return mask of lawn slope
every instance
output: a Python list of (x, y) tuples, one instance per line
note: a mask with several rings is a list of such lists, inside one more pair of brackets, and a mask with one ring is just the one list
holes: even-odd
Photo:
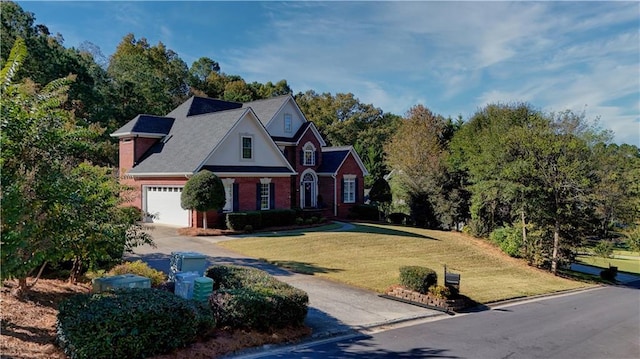
[(288, 233), (283, 231), (280, 236), (260, 236), (227, 241), (218, 245), (255, 258), (262, 258), (289, 268), (299, 268), (304, 272), (382, 293), (391, 285), (398, 283), (399, 267), (405, 265), (425, 266), (436, 270), (442, 283), (443, 265), (461, 274), (461, 292), (474, 300), (484, 303), (513, 298), (541, 294), (582, 287), (587, 284), (556, 277), (544, 271), (527, 266), (523, 261), (508, 257), (492, 245), (482, 240), (460, 233), (428, 230), (408, 227), (366, 224), (357, 224), (354, 229), (346, 231), (325, 231)]

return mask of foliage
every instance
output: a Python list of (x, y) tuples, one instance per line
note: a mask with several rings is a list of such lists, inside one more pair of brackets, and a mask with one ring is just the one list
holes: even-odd
[(377, 206), (371, 205), (361, 204), (357, 204), (352, 206), (349, 210), (349, 218), (352, 219), (368, 220), (375, 221), (379, 220), (379, 211)]
[(602, 270), (600, 273), (600, 277), (605, 280), (615, 283), (617, 274), (617, 270), (615, 270), (611, 268), (609, 268)]
[(390, 184), (382, 177), (378, 177), (373, 183), (370, 190), (369, 195), (369, 199), (373, 205), (377, 205), (379, 210), (384, 217), (386, 217), (389, 211), (390, 205), (393, 199)]
[(640, 225), (635, 225), (635, 226), (625, 232), (626, 239), (626, 243), (629, 249), (634, 252), (638, 252), (640, 255)]
[(83, 294), (75, 296), (60, 304), (57, 327), (57, 342), (71, 359), (94, 358), (141, 358), (169, 352), (174, 349), (182, 347), (196, 340), (198, 336), (206, 334), (216, 326), (211, 310), (205, 305), (176, 296), (168, 292), (154, 289), (125, 289), (97, 294)]
[(295, 223), (296, 211), (292, 209), (275, 209), (273, 210), (260, 211), (261, 221), (264, 224), (268, 224), (269, 227), (286, 226), (291, 225)]
[(428, 293), (429, 287), (437, 284), (437, 273), (430, 268), (418, 266), (402, 266), (400, 269), (400, 284), (408, 289), (424, 294)]
[(237, 231), (244, 230), (247, 226), (251, 226), (252, 230), (255, 229), (262, 229), (262, 219), (260, 211), (250, 211), (248, 212), (234, 212), (226, 214), (226, 225), (228, 229)]
[(166, 279), (166, 275), (161, 271), (156, 270), (152, 268), (146, 263), (140, 260), (132, 262), (125, 262), (116, 266), (109, 270), (106, 274), (108, 276), (120, 275), (125, 274), (135, 274), (141, 276), (146, 277), (151, 279), (151, 284), (153, 287), (157, 287), (161, 285)]
[(521, 233), (522, 233), (521, 229), (514, 226), (507, 226), (495, 229), (489, 236), (490, 240), (500, 247), (501, 250), (507, 254), (512, 257), (520, 257), (523, 250), (522, 246), (523, 246)]
[(389, 221), (393, 224), (404, 224), (406, 221), (408, 216), (404, 213), (395, 212), (388, 215), (388, 217)]
[(248, 328), (262, 330), (302, 324), (307, 314), (308, 298), (306, 293), (287, 284), (277, 280), (263, 271), (255, 268), (227, 265), (211, 266), (206, 272), (206, 276), (214, 280), (214, 294), (210, 297), (209, 301), (218, 324), (222, 326), (230, 326), (236, 328)]
[[(181, 194), (181, 206), (183, 209), (194, 210), (201, 212), (206, 212), (210, 210), (220, 210), (225, 206), (226, 200), (224, 186), (221, 180), (214, 174), (207, 170), (202, 170), (191, 177), (185, 185)], [(206, 215), (203, 215), (203, 227), (207, 229)]]
[(610, 258), (613, 254), (614, 246), (612, 242), (607, 240), (600, 240), (593, 248), (593, 252), (594, 254), (603, 258)]
[(440, 285), (434, 285), (430, 287), (429, 286), (428, 292), (437, 298), (446, 299), (450, 298), (452, 295), (450, 288)]
[(2, 153), (0, 158), (2, 190), (2, 280), (14, 277), (19, 279), (19, 292), (28, 289), (26, 278), (38, 267), (43, 268), (46, 263), (57, 264), (65, 259), (75, 262), (69, 279), (74, 282), (83, 266), (95, 267), (101, 262), (120, 258), (123, 250), (144, 243), (151, 243), (149, 239), (119, 205), (121, 189), (108, 169), (97, 167), (83, 161), (85, 149), (92, 147), (96, 129), (77, 122), (72, 112), (60, 107), (66, 102), (69, 86), (74, 80), (73, 76), (52, 81), (42, 88), (30, 81), (20, 84), (13, 84), (13, 77), (25, 53), (24, 43), (18, 39), (13, 53), (2, 72), (3, 95), (1, 101), (1, 141)]

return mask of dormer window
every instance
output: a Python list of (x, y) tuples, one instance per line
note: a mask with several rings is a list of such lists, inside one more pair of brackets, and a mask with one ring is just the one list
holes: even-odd
[(289, 133), (293, 132), (292, 131), (292, 118), (291, 114), (285, 114), (284, 117), (284, 132)]
[(316, 150), (312, 143), (307, 143), (304, 148), (303, 153), (303, 165), (308, 166), (314, 166), (316, 163)]

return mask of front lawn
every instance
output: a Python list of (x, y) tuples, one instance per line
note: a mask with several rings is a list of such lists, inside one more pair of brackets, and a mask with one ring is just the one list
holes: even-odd
[(582, 255), (575, 258), (581, 263), (601, 268), (607, 268), (610, 266), (617, 266), (620, 272), (625, 272), (629, 273), (640, 274), (640, 257), (631, 256), (623, 258), (605, 258), (592, 255)]
[(304, 268), (304, 272), (383, 293), (389, 286), (398, 283), (399, 267), (405, 265), (416, 265), (429, 267), (437, 271), (441, 285), (444, 263), (450, 270), (461, 274), (461, 293), (475, 300), (484, 303), (513, 298), (553, 292), (588, 286), (584, 283), (571, 281), (528, 266), (523, 261), (508, 257), (495, 247), (487, 242), (460, 233), (428, 230), (401, 226), (359, 224), (351, 231), (284, 232), (279, 236), (272, 235), (246, 238), (222, 242), (221, 246), (255, 258), (262, 258), (270, 262), (286, 264), (287, 268)]

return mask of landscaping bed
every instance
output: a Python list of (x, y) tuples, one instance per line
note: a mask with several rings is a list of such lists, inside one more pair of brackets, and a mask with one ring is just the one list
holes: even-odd
[(436, 297), (429, 293), (424, 294), (396, 285), (397, 286), (392, 286), (387, 290), (385, 294), (390, 297), (398, 298), (404, 301), (416, 304), (439, 308), (443, 310), (457, 312), (466, 308), (470, 305), (469, 301), (464, 298), (449, 299)]
[[(10, 291), (16, 284), (12, 281), (7, 281), (0, 291), (0, 300), (2, 304), (0, 315), (0, 350), (3, 358), (56, 359), (66, 357), (61, 349), (55, 345), (56, 337), (55, 323), (60, 302), (73, 295), (90, 292), (90, 285), (86, 284), (70, 285), (65, 281), (49, 279), (40, 279), (36, 285), (23, 298), (19, 299), (11, 295)], [(171, 353), (155, 356), (154, 359), (214, 358), (248, 348), (271, 344), (295, 342), (309, 336), (311, 331), (307, 326), (278, 328), (266, 331), (220, 328), (216, 329), (207, 340), (195, 343), (185, 348), (177, 350)]]

